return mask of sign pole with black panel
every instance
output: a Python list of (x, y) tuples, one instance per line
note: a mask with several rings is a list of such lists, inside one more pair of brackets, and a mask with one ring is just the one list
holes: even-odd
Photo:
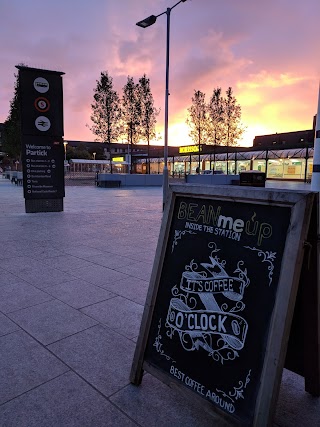
[(22, 161), (23, 169), (23, 183), (26, 212), (54, 212), (63, 211), (63, 198), (65, 194), (64, 180), (63, 113), (63, 105), (62, 72), (38, 69), (21, 66), (17, 66), (19, 73), (19, 83), (21, 102)]
[(295, 192), (225, 186), (206, 187), (194, 185), (172, 185), (169, 199), (165, 210), (143, 318), (132, 367), (130, 379), (133, 384), (140, 385), (144, 369), (198, 402), (207, 409), (221, 416), (232, 425), (267, 426), (271, 423), (278, 395), (283, 370), (305, 247), (315, 193), (299, 191)]

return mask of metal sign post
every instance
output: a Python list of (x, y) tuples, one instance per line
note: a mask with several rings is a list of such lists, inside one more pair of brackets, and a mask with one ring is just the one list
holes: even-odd
[(19, 83), (21, 102), (21, 117), (23, 180), (26, 212), (52, 212), (63, 211), (64, 183), (63, 106), (62, 75), (65, 73), (31, 68), (23, 66), (17, 66), (19, 73)]

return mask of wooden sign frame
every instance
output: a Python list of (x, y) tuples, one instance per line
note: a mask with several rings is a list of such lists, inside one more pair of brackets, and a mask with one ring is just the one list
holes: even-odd
[(305, 378), (305, 391), (316, 397), (320, 397), (320, 297), (319, 258), (320, 252), (319, 241), (319, 193), (315, 193), (307, 239), (297, 295), (291, 327), (285, 362), (285, 368), (298, 374)]
[[(302, 191), (280, 191), (272, 189), (245, 188), (224, 186), (206, 187), (195, 185), (171, 185), (164, 213), (145, 307), (130, 376), (130, 381), (137, 386), (141, 383), (144, 370), (150, 373), (172, 387), (176, 388), (187, 397), (199, 402), (204, 408), (221, 416), (232, 425), (268, 426), (271, 422), (277, 400), (286, 353), (304, 253), (304, 244), (307, 237), (312, 207), (314, 200), (314, 193)], [(149, 339), (154, 314), (164, 286), (161, 282), (167, 256), (169, 237), (173, 232), (172, 225), (175, 220), (173, 216), (177, 211), (177, 202), (185, 200), (204, 203), (218, 203), (233, 207), (236, 214), (238, 209), (253, 209), (259, 212), (274, 210), (278, 213), (286, 212), (288, 223), (279, 266), (279, 272), (273, 307), (270, 308), (270, 318), (266, 328), (266, 335), (264, 351), (256, 387), (254, 403), (249, 415), (243, 416), (235, 411), (231, 413), (205, 397), (184, 384), (178, 376), (165, 371), (151, 361), (146, 358), (147, 351), (151, 346)], [(161, 352), (161, 343), (157, 341), (151, 345)], [(239, 218), (234, 230), (239, 230), (243, 224)]]

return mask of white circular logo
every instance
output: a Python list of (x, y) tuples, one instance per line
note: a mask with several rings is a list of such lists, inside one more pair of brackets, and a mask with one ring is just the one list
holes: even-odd
[(49, 130), (51, 126), (51, 122), (50, 121), (47, 117), (43, 116), (39, 116), (35, 121), (35, 125), (38, 130), (41, 131), (45, 131)]
[(35, 79), (33, 84), (35, 89), (40, 93), (46, 93), (49, 89), (49, 83), (45, 78), (39, 77)]

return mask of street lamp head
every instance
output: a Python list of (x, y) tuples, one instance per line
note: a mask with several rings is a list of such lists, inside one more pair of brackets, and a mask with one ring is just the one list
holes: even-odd
[[(157, 17), (155, 15), (151, 15), (143, 20), (136, 23), (137, 26), (144, 28), (146, 28), (152, 25), (156, 22)], [(187, 0), (183, 0), (185, 1)]]

